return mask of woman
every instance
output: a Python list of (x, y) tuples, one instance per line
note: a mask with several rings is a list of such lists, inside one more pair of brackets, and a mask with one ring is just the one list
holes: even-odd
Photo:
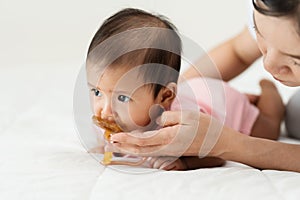
[[(191, 112), (180, 113), (167, 111), (156, 121), (165, 127), (157, 131), (147, 132), (143, 133), (143, 138), (127, 133), (114, 134), (111, 138), (114, 143), (112, 148), (116, 152), (130, 153), (135, 155), (150, 156), (208, 156), (217, 157), (226, 160), (237, 161), (257, 168), (295, 171), (300, 172), (300, 145), (282, 143), (280, 142), (246, 136), (220, 124), (206, 115), (201, 113)], [(278, 81), (287, 86), (300, 86), (300, 0), (253, 0), (254, 9), (253, 14), (253, 27), (245, 28), (240, 34), (226, 42), (209, 52), (209, 56), (214, 62), (218, 68), (224, 80), (229, 80), (243, 72), (246, 69), (257, 59), (262, 56), (265, 69)], [(197, 69), (191, 68), (183, 75), (187, 78), (198, 76)], [(199, 65), (204, 62), (207, 66), (207, 57), (199, 60)], [(200, 71), (206, 76), (216, 76), (208, 72)], [(196, 133), (187, 139), (187, 133)], [(253, 28), (255, 29), (255, 35), (251, 33)], [(209, 127), (216, 127), (215, 131)], [(149, 134), (149, 138), (144, 136)]]

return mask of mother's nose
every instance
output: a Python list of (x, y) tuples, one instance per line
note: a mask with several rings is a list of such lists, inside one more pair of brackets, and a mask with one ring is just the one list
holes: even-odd
[(264, 68), (270, 73), (274, 76), (276, 76), (285, 73), (287, 70), (287, 66), (283, 63), (284, 61), (284, 57), (278, 51), (274, 50), (268, 50), (264, 56), (263, 59)]

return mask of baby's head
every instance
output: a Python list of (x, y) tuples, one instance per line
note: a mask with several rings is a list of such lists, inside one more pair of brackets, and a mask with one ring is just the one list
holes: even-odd
[(87, 78), (91, 93), (91, 103), (93, 111), (96, 116), (119, 124), (124, 131), (130, 131), (138, 129), (143, 130), (153, 128), (155, 122), (155, 118), (164, 110), (168, 110), (175, 97), (181, 62), (181, 41), (179, 36), (176, 32), (176, 28), (162, 16), (157, 16), (138, 9), (123, 9), (106, 20), (95, 34), (89, 47), (86, 64), (87, 74)]

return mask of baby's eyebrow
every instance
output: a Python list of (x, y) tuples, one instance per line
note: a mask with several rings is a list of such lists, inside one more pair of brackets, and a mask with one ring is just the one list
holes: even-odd
[[(112, 92), (113, 91), (115, 93), (122, 93), (131, 94), (127, 91), (121, 90), (113, 90), (109, 89), (108, 92)], [(93, 88), (95, 88), (101, 91), (106, 91), (100, 88), (95, 86), (88, 82), (88, 85)]]
[(87, 83), (89, 87), (91, 87), (99, 89), (101, 88), (98, 88), (90, 83), (89, 82)]
[[(106, 91), (100, 88), (95, 86), (88, 82), (88, 86), (92, 88), (94, 88), (100, 91)], [(111, 92), (111, 90), (108, 90), (108, 92)]]

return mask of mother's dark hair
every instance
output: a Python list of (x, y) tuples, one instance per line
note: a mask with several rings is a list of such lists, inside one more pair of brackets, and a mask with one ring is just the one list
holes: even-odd
[(299, 36), (300, 34), (300, 0), (252, 0), (254, 7), (259, 13), (270, 16), (281, 17), (290, 17), (294, 19), (297, 24), (297, 28)]

